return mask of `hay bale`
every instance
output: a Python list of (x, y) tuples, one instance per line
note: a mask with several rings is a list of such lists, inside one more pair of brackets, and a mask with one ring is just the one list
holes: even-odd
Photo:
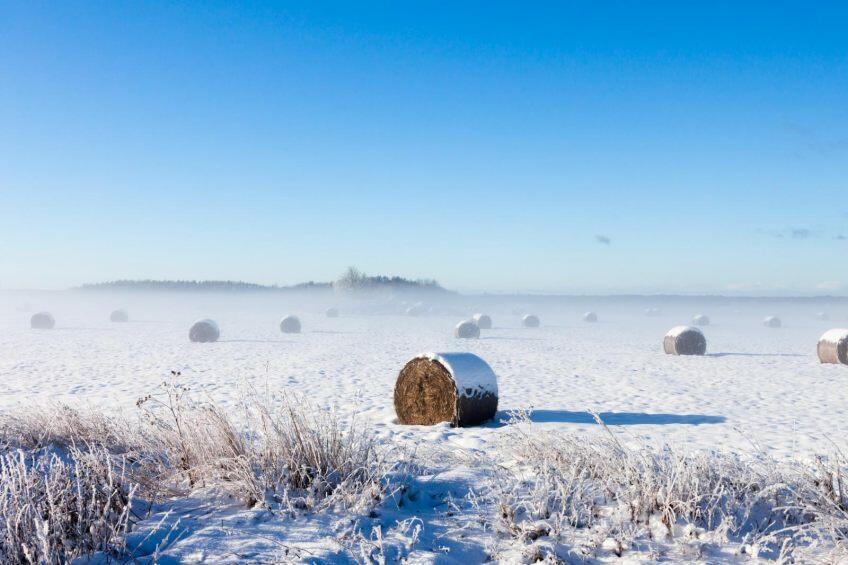
[(487, 329), (492, 329), (492, 320), (490, 316), (482, 313), (478, 313), (473, 315), (473, 320), (480, 330)]
[(332, 307), (331, 307), (327, 309), (325, 313), (328, 318), (338, 318), (340, 313), (338, 308)]
[(665, 336), (663, 343), (664, 350), (666, 354), (677, 355), (704, 355), (706, 351), (706, 339), (700, 330), (694, 327), (688, 326), (677, 326), (669, 331)]
[(596, 313), (590, 311), (583, 314), (582, 318), (584, 322), (593, 323), (597, 322), (598, 321), (598, 317)]
[(764, 326), (774, 328), (779, 328), (782, 324), (780, 319), (775, 316), (767, 316), (763, 321)]
[(31, 328), (36, 329), (53, 329), (55, 325), (55, 320), (52, 315), (48, 312), (38, 312), (31, 317)]
[(656, 317), (661, 316), (662, 312), (661, 308), (655, 307), (649, 307), (644, 310), (644, 312), (645, 316), (652, 317)]
[(540, 320), (538, 316), (531, 314), (527, 314), (522, 319), (522, 325), (527, 328), (536, 328), (540, 327)]
[(394, 402), (396, 413), (401, 424), (432, 425), (442, 422), (448, 422), (457, 427), (477, 425), (494, 417), (498, 406), (498, 392), (497, 379), (491, 368), (484, 360), (470, 353), (429, 353), (414, 357), (403, 367), (398, 376), (394, 392)]
[(466, 320), (458, 323), (455, 328), (454, 335), (456, 338), (469, 339), (476, 339), (480, 337), (480, 329), (474, 321)]
[(820, 362), (823, 363), (844, 364), (848, 365), (848, 329), (838, 329), (830, 329), (822, 335), (817, 346), (817, 351)]
[(422, 303), (416, 303), (406, 309), (406, 315), (416, 317), (425, 314), (427, 310), (426, 306)]
[(693, 317), (693, 324), (700, 326), (706, 326), (710, 324), (710, 320), (708, 316), (702, 314), (698, 314)]
[(829, 316), (827, 313), (823, 312), (818, 312), (815, 317), (819, 320), (825, 321), (829, 320)]
[(210, 319), (202, 319), (197, 321), (191, 326), (189, 334), (190, 341), (201, 343), (208, 343), (217, 341), (220, 336), (220, 331), (216, 322)]
[(127, 311), (123, 309), (119, 309), (114, 311), (110, 315), (110, 321), (117, 323), (124, 323), (129, 321), (129, 317)]
[(282, 333), (301, 333), (301, 323), (298, 317), (294, 315), (288, 315), (281, 319), (279, 326)]

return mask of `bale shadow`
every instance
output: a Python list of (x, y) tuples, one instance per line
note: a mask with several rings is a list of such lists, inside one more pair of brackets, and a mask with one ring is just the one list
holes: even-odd
[(495, 340), (518, 341), (543, 341), (543, 338), (518, 337), (512, 337), (490, 336), (486, 336), (478, 339), (485, 340)]
[[(620, 412), (603, 412), (598, 414), (604, 423), (611, 426), (648, 425), (686, 425), (719, 424), (726, 422), (726, 417), (713, 415), (693, 414), (643, 413)], [(529, 415), (530, 421), (536, 423), (561, 423), (584, 424), (597, 424), (593, 415), (586, 411), (575, 412), (563, 410), (540, 409), (531, 411)], [(492, 427), (501, 427), (507, 424), (510, 419), (510, 414), (506, 411), (498, 411), (493, 422), (488, 425)]]
[(312, 330), (304, 333), (321, 334), (337, 334), (341, 335), (348, 334), (356, 334), (362, 332), (349, 331), (325, 330)]
[(704, 356), (711, 357), (715, 357), (717, 358), (729, 356), (740, 356), (763, 357), (807, 357), (807, 354), (781, 353), (754, 353), (732, 352), (721, 352), (717, 353), (708, 353)]
[(217, 343), (271, 343), (275, 344), (286, 343), (293, 343), (289, 340), (281, 340), (259, 339), (229, 339), (225, 340), (217, 340)]

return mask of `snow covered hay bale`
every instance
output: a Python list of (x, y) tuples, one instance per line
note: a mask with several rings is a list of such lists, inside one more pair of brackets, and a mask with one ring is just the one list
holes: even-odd
[(38, 312), (31, 317), (31, 328), (36, 329), (50, 329), (54, 328), (55, 324), (55, 320), (52, 315), (48, 312)]
[(763, 322), (764, 326), (774, 328), (779, 328), (782, 324), (780, 319), (775, 316), (769, 316), (764, 318)]
[(406, 309), (406, 315), (416, 317), (423, 315), (427, 312), (427, 307), (422, 303), (416, 303)]
[(396, 413), (401, 424), (432, 425), (442, 422), (450, 422), (452, 426), (461, 427), (477, 425), (494, 417), (498, 406), (498, 389), (496, 376), (489, 365), (478, 356), (468, 353), (428, 353), (417, 356), (408, 362), (399, 373), (394, 392), (394, 402)]
[(831, 329), (824, 333), (818, 342), (817, 351), (820, 363), (844, 364), (848, 365), (848, 329)]
[(474, 321), (466, 320), (458, 323), (455, 327), (454, 335), (456, 338), (471, 339), (476, 339), (480, 337), (480, 329)]
[(281, 319), (279, 326), (282, 333), (301, 333), (301, 323), (298, 317), (294, 315), (288, 315)]
[(829, 316), (827, 313), (823, 312), (818, 312), (816, 315), (816, 319), (824, 321), (829, 320)]
[(693, 317), (693, 324), (700, 326), (706, 326), (710, 324), (710, 320), (708, 316), (702, 314), (698, 314)]
[(656, 317), (661, 315), (662, 314), (662, 310), (660, 308), (656, 307), (649, 307), (644, 310), (644, 311), (645, 316), (652, 317)]
[(191, 326), (189, 334), (190, 341), (201, 343), (208, 343), (217, 341), (220, 336), (220, 331), (216, 322), (210, 319), (203, 319), (197, 321)]
[(482, 313), (478, 313), (473, 315), (473, 319), (474, 323), (478, 326), (479, 329), (492, 329), (492, 320), (490, 316)]
[(328, 318), (338, 318), (339, 316), (339, 309), (334, 307), (331, 307), (327, 309), (325, 313)]
[(538, 316), (531, 314), (527, 314), (522, 319), (522, 325), (527, 328), (536, 328), (540, 327), (540, 320)]
[(129, 321), (129, 317), (127, 311), (123, 309), (119, 309), (114, 311), (110, 314), (110, 322), (123, 323)]
[(598, 317), (596, 313), (591, 311), (583, 314), (582, 318), (584, 322), (586, 322), (593, 323), (598, 321)]
[(700, 330), (694, 327), (688, 326), (678, 326), (671, 329), (665, 336), (663, 344), (665, 353), (673, 355), (705, 355), (707, 344), (704, 336)]

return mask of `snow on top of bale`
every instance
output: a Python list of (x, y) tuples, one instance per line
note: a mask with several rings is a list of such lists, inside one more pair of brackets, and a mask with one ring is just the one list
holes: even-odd
[(700, 329), (696, 327), (684, 325), (673, 327), (673, 328), (668, 331), (666, 335), (670, 337), (677, 337), (688, 331), (693, 331), (698, 333), (702, 333)]
[(481, 358), (474, 354), (462, 352), (452, 353), (423, 353), (415, 357), (439, 362), (451, 375), (456, 384), (457, 392), (460, 396), (464, 396), (472, 398), (486, 394), (498, 395), (497, 377), (489, 365)]
[(836, 344), (845, 339), (848, 339), (848, 329), (842, 328), (835, 328), (827, 331), (822, 335), (819, 341), (827, 343)]

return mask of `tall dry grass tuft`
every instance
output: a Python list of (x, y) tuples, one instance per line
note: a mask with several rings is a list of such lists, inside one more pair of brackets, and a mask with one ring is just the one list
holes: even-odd
[(733, 548), (734, 552), (783, 561), (802, 555), (848, 557), (848, 494), (844, 490), (848, 476), (844, 458), (819, 459), (816, 463), (778, 463), (764, 456), (743, 458), (722, 452), (684, 452), (665, 446), (657, 449), (644, 445), (628, 448), (612, 433), (600, 438), (538, 430), (523, 414), (517, 414), (506, 436), (503, 455), (508, 462), (498, 474), (488, 501), (497, 509), (494, 525), (502, 537), (520, 545), (532, 556), (559, 559), (575, 548), (582, 558), (610, 552), (619, 556), (632, 549), (658, 556), (672, 554), (681, 559), (702, 559), (707, 552)]
[(393, 467), (386, 449), (379, 449), (367, 428), (334, 412), (315, 408), (303, 399), (284, 398), (275, 403), (251, 390), (242, 400), (238, 411), (229, 410), (210, 400), (200, 400), (180, 382), (180, 374), (175, 372), (159, 393), (138, 400), (138, 420), (56, 405), (0, 416), (0, 537), (3, 541), (0, 562), (65, 562), (72, 557), (97, 552), (120, 553), (123, 535), (133, 523), (132, 502), (136, 497), (153, 502), (211, 490), (228, 492), (249, 507), (259, 506), (291, 516), (334, 508), (368, 510), (385, 497)]
[(0, 563), (66, 563), (78, 557), (97, 552), (113, 555), (121, 554), (124, 546), (124, 536), (131, 524), (131, 511), (135, 488), (124, 472), (124, 463), (98, 447), (85, 451), (72, 447), (63, 455), (46, 450), (28, 452), (18, 449), (7, 451), (0, 456)]

